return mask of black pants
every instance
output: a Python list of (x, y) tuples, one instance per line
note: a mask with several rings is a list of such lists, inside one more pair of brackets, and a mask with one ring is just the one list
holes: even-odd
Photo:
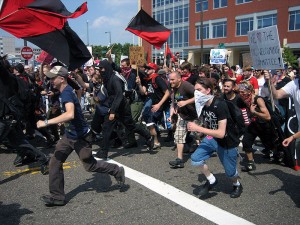
[(61, 200), (65, 200), (64, 183), (64, 179), (63, 164), (71, 153), (75, 150), (84, 167), (86, 171), (90, 172), (107, 173), (114, 176), (119, 172), (119, 166), (115, 164), (109, 163), (102, 160), (98, 162), (92, 155), (92, 149), (91, 144), (82, 139), (74, 140), (68, 138), (64, 135), (58, 142), (55, 148), (54, 154), (50, 160), (49, 169), (49, 187), (51, 196), (55, 199)]
[(17, 152), (20, 156), (27, 156), (35, 158), (42, 164), (46, 162), (48, 160), (47, 159), (46, 155), (33, 146), (27, 141), (25, 136), (22, 130), (19, 122), (13, 123), (12, 124), (12, 120), (0, 120), (0, 142), (6, 138), (9, 142), (10, 145), (14, 148), (16, 148)]
[(257, 137), (259, 137), (262, 143), (265, 147), (265, 148), (269, 150), (273, 150), (276, 147), (275, 140), (277, 136), (278, 135), (274, 132), (274, 128), (270, 122), (263, 123), (253, 122), (247, 127), (247, 128), (242, 141), (243, 146), (243, 150), (247, 152), (251, 152), (253, 151), (252, 146), (253, 145), (256, 138)]
[[(125, 127), (128, 132), (126, 135), (129, 139), (134, 136), (134, 132), (139, 134), (147, 140), (150, 139), (151, 136), (149, 131), (145, 129), (144, 130), (142, 126), (137, 126), (132, 118), (131, 111), (129, 104), (126, 101), (117, 113), (115, 119), (111, 121), (109, 119), (109, 114), (105, 116), (103, 126), (103, 146), (102, 151), (106, 153), (109, 151), (109, 146), (110, 146), (109, 142), (112, 132), (114, 129), (118, 121), (122, 123)], [(128, 140), (129, 142), (133, 140)]]

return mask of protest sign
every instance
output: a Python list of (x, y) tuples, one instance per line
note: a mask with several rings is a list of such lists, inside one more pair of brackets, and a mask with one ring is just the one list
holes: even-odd
[(210, 64), (226, 64), (227, 54), (227, 50), (225, 49), (211, 49), (210, 54)]
[(129, 48), (129, 52), (130, 64), (133, 65), (144, 65), (145, 61), (144, 53), (144, 49), (143, 46), (132, 46)]
[(252, 66), (256, 69), (266, 69), (270, 70), (275, 69), (282, 69), (284, 68), (283, 64), (282, 55), (280, 47), (279, 37), (277, 27), (277, 25), (268, 27), (251, 31), (248, 32), (248, 37), (253, 65)]

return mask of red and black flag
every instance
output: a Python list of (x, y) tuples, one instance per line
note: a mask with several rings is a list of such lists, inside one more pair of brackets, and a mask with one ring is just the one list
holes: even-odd
[(167, 42), (166, 41), (165, 50), (165, 58), (168, 60), (166, 61), (171, 60), (173, 61), (171, 62), (175, 62), (176, 60), (176, 58), (172, 53), (169, 47)]
[(162, 45), (166, 42), (169, 37), (171, 30), (165, 27), (154, 19), (142, 9), (137, 13), (137, 14), (130, 22), (128, 26), (125, 30), (127, 30), (131, 32), (140, 37), (154, 46), (155, 48), (160, 49)]
[(76, 9), (74, 13), (69, 12), (60, 0), (4, 0), (2, 6), (0, 13), (0, 28), (19, 38), (26, 40), (36, 45), (68, 66), (70, 70), (79, 67), (91, 58), (91, 54), (78, 36), (69, 26), (67, 20), (69, 18), (76, 18), (87, 12), (87, 4), (86, 2)]

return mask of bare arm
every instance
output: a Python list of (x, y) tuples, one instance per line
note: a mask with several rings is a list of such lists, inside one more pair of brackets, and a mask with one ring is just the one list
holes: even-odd
[[(271, 120), (271, 117), (269, 112), (267, 108), (266, 107), (264, 100), (262, 98), (258, 98), (257, 101), (257, 105), (253, 104), (251, 105), (250, 109), (251, 113), (255, 115), (260, 118), (268, 121)], [(261, 112), (258, 112), (254, 109), (258, 106)]]
[(69, 102), (65, 104), (66, 112), (65, 112), (58, 116), (49, 120), (48, 119), (48, 124), (45, 123), (45, 121), (39, 120), (37, 123), (37, 128), (47, 127), (45, 126), (50, 125), (52, 125), (66, 122), (71, 120), (74, 119), (75, 112), (75, 108), (74, 103), (70, 102)]

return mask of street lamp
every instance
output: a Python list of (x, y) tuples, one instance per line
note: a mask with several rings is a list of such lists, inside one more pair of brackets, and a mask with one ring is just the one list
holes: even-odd
[(109, 34), (109, 48), (111, 44), (111, 33), (112, 32), (108, 31), (106, 32), (105, 33), (105, 34)]
[(88, 23), (89, 21), (87, 19), (86, 23), (87, 21), (87, 46), (89, 46), (89, 30)]

